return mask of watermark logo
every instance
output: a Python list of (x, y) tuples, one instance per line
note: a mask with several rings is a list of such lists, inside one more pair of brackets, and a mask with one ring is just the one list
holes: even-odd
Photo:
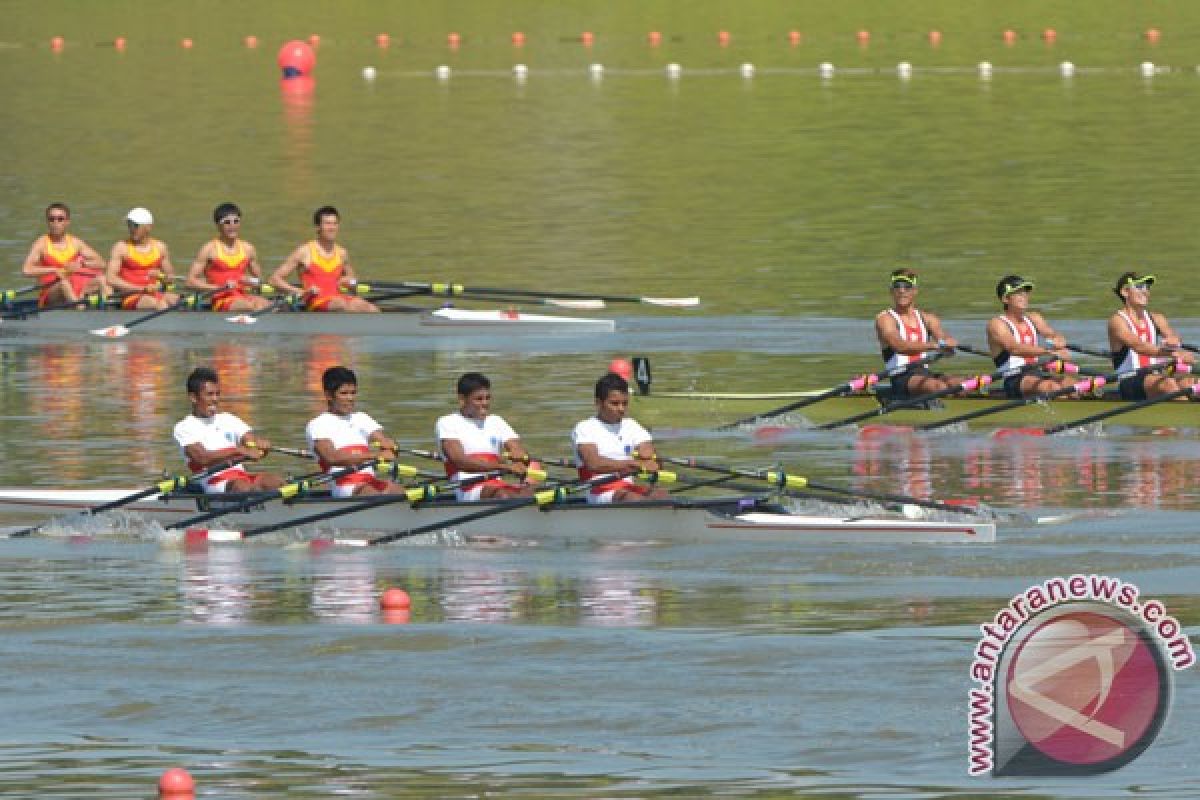
[(1195, 653), (1180, 625), (1158, 600), (1140, 601), (1138, 587), (1108, 576), (1074, 575), (1067, 578), (1053, 578), (1024, 590), (980, 629), (982, 633), (970, 670), (976, 684), (969, 696), (970, 775), (1084, 775), (1112, 771), (1135, 759), (1151, 745), (1165, 722), (1172, 698), (1172, 673), (1195, 664)]

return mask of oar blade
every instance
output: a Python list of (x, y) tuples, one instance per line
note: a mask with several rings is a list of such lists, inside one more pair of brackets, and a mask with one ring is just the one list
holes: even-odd
[(649, 305), (678, 308), (699, 306), (700, 302), (700, 297), (640, 297), (641, 303)]
[(226, 317), (225, 321), (235, 324), (246, 326), (254, 325), (258, 322), (258, 318), (256, 316), (245, 314), (239, 314), (234, 316)]
[(121, 338), (130, 334), (130, 329), (123, 325), (115, 325), (104, 328), (92, 329), (89, 332), (93, 335), (104, 338)]

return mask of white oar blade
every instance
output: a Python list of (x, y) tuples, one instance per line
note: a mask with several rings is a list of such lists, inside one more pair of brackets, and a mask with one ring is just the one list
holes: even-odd
[(91, 329), (90, 334), (105, 338), (120, 338), (129, 334), (130, 330), (126, 327), (122, 325), (116, 325), (105, 328), (97, 329)]
[(244, 314), (240, 314), (234, 316), (226, 317), (225, 320), (231, 323), (248, 326), (256, 324), (258, 320), (255, 316)]
[(581, 310), (592, 310), (603, 309), (607, 306), (604, 301), (599, 299), (587, 299), (567, 300), (551, 298), (546, 298), (543, 302), (547, 305), (558, 307)]
[(699, 297), (641, 297), (641, 302), (645, 304), (669, 307), (695, 307), (699, 305), (700, 301)]

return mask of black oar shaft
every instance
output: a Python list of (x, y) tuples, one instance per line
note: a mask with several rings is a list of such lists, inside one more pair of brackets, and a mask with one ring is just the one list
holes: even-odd
[(1137, 410), (1190, 395), (1196, 395), (1200, 390), (1200, 386), (1190, 386), (1155, 397), (1150, 397), (1140, 401), (1124, 403), (1119, 407), (1110, 409), (1075, 420), (1044, 429), (1041, 435), (1052, 435), (1069, 430), (1081, 427), (1116, 416), (1133, 412)]

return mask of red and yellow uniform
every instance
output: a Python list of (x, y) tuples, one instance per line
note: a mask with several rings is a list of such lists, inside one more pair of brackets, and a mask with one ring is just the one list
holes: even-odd
[[(61, 244), (56, 245), (49, 235), (44, 235), (44, 248), (38, 265), (45, 267), (63, 268), (68, 270), (68, 279), (77, 296), (82, 295), (88, 283), (101, 274), (99, 270), (85, 266), (80, 241), (72, 235), (66, 234)], [(58, 276), (53, 274), (45, 274), (39, 277), (39, 283), (43, 288), (39, 296), (39, 306), (45, 307), (49, 302), (51, 287), (58, 282)]]
[(230, 250), (223, 245), (220, 240), (213, 240), (214, 254), (209, 258), (205, 268), (205, 276), (209, 283), (223, 286), (231, 281), (235, 284), (234, 288), (223, 288), (212, 295), (211, 303), (213, 311), (226, 311), (235, 300), (249, 297), (240, 287), (250, 261), (243, 242), (238, 241), (234, 249)]
[(302, 285), (306, 292), (304, 301), (306, 310), (313, 311), (326, 311), (330, 302), (341, 295), (341, 282), (346, 271), (341, 249), (335, 246), (332, 255), (324, 255), (316, 241), (310, 241), (308, 245), (309, 253), (308, 263), (301, 276)]
[(132, 293), (124, 297), (121, 302), (121, 309), (134, 310), (143, 297), (150, 297), (161, 300), (162, 292), (158, 290), (157, 279), (151, 274), (161, 270), (164, 257), (161, 245), (157, 240), (151, 240), (149, 250), (145, 252), (138, 250), (134, 242), (131, 240), (126, 242), (126, 247), (119, 266), (118, 275), (122, 280), (140, 287), (146, 287), (144, 291)]

